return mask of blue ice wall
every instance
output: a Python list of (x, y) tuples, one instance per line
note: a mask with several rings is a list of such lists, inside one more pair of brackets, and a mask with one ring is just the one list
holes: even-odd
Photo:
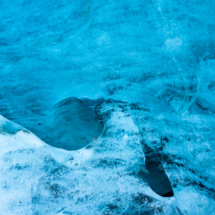
[(186, 110), (196, 102), (205, 108), (212, 108), (215, 86), (214, 74), (215, 60), (215, 18), (214, 14), (215, 4), (214, 0), (183, 0), (163, 1), (159, 0), (151, 1), (146, 0), (120, 1), (106, 0), (102, 1), (94, 0), (86, 0), (72, 1), (68, 0), (54, 1), (1, 0), (0, 5), (0, 81), (1, 112), (10, 115), (27, 111), (42, 111), (46, 107), (70, 96), (98, 98), (99, 97), (110, 97), (130, 101), (158, 102), (157, 97), (161, 99), (176, 111)]

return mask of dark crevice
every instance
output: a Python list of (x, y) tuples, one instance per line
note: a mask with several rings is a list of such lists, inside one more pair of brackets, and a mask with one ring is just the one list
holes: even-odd
[(142, 146), (145, 156), (145, 161), (146, 169), (147, 169), (149, 173), (148, 182), (150, 187), (154, 192), (163, 197), (170, 197), (174, 196), (173, 190), (171, 184), (163, 166), (163, 165), (158, 158), (157, 153), (150, 147), (146, 144), (144, 140), (141, 141)]

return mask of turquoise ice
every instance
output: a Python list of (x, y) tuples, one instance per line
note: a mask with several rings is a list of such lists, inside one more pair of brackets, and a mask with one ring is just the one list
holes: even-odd
[[(70, 214), (78, 215), (93, 214), (189, 214), (215, 214), (215, 204), (214, 200), (215, 186), (215, 136), (214, 132), (215, 92), (215, 0), (153, 0), (118, 0), (54, 0), (0, 0), (0, 7), (0, 194), (0, 214), (33, 214), (37, 215)], [(155, 185), (157, 176), (164, 173), (168, 180), (168, 189)], [(63, 107), (56, 106), (74, 98), (81, 102), (82, 109), (72, 103)], [(148, 161), (156, 163), (153, 180), (147, 165)], [(174, 197), (163, 197), (167, 191), (173, 191)]]

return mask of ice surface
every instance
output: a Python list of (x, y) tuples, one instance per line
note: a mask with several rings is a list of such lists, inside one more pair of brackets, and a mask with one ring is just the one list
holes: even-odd
[[(128, 111), (122, 112), (122, 108), (113, 103), (103, 105), (100, 109), (105, 121), (105, 128), (102, 135), (85, 148), (77, 151), (68, 151), (52, 147), (44, 143), (31, 133), (27, 133), (22, 130), (18, 131), (15, 135), (5, 135), (1, 134), (1, 143), (3, 150), (1, 150), (1, 172), (2, 176), (0, 180), (1, 190), (0, 212), (6, 214), (112, 214), (126, 214), (145, 213), (152, 214), (162, 212), (167, 212), (174, 213), (175, 207), (174, 199), (160, 197), (151, 190), (148, 185), (147, 178), (144, 178), (138, 165), (138, 159), (145, 161), (139, 142), (138, 131)], [(10, 126), (13, 126), (12, 121)], [(2, 118), (1, 121), (6, 120)]]
[[(26, 0), (1, 0), (0, 5), (0, 159), (0, 214), (38, 214), (73, 214), (77, 215), (90, 214), (215, 214), (215, 136), (214, 131), (215, 93), (215, 0), (185, 0), (161, 1), (135, 0), (115, 1), (81, 0), (77, 1), (67, 0), (56, 1)], [(75, 113), (72, 105), (56, 110), (55, 104), (76, 96), (86, 104), (82, 117), (78, 117), (79, 107)], [(82, 134), (87, 140), (79, 147), (66, 149), (80, 149), (71, 151), (55, 147), (59, 141), (67, 146), (71, 143), (76, 146), (75, 135), (79, 138)], [(74, 123), (74, 114), (79, 120), (79, 125), (84, 125), (83, 133)], [(102, 121), (105, 129), (97, 128), (98, 120)], [(165, 197), (159, 196), (173, 192), (174, 197)], [(67, 116), (72, 118), (68, 126)], [(96, 121), (92, 123), (93, 116), (97, 116)]]
[(21, 118), (15, 115), (13, 118), (16, 122), (24, 126), (35, 134), (44, 141), (49, 144), (55, 147), (60, 148), (67, 150), (77, 150), (82, 148), (89, 144), (92, 140), (97, 138), (102, 133), (103, 129), (102, 123), (99, 121), (97, 116), (93, 109), (91, 108), (78, 98), (74, 97), (70, 97), (59, 102), (52, 107), (49, 107), (45, 113), (39, 117), (36, 113), (32, 112), (31, 115), (29, 113), (30, 120), (25, 118)]

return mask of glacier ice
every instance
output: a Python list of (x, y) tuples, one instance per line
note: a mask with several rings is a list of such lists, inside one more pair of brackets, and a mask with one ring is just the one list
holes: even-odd
[[(0, 155), (1, 163), (1, 213), (10, 214), (125, 214), (202, 214), (214, 214), (214, 178), (212, 165), (205, 168), (206, 163), (213, 162), (207, 155), (213, 153), (209, 144), (198, 144), (199, 132), (194, 133), (192, 137), (184, 123), (196, 126), (196, 120), (183, 115), (183, 119), (175, 119), (173, 114), (164, 120), (161, 116), (157, 116), (140, 103), (133, 104), (111, 100), (96, 106), (97, 113), (103, 117), (104, 129), (101, 135), (84, 148), (72, 151), (57, 148), (46, 144), (29, 131), (18, 125), (1, 117), (1, 131), (6, 131), (14, 127), (15, 133), (0, 132), (2, 149)], [(174, 197), (162, 197), (158, 190), (153, 191), (150, 187), (150, 180), (147, 179), (151, 168), (146, 169), (149, 158), (153, 160), (155, 156), (163, 164), (159, 168), (159, 172), (165, 171), (169, 178), (174, 192)], [(181, 135), (189, 135), (188, 140), (182, 144)], [(196, 130), (206, 126), (199, 117), (199, 128), (195, 127)], [(157, 186), (163, 189), (165, 185), (160, 182)], [(166, 186), (166, 194), (172, 190)], [(148, 153), (141, 148), (149, 147)], [(152, 176), (158, 177), (160, 175), (152, 172)], [(160, 178), (151, 178), (155, 181)], [(160, 139), (161, 133), (162, 131), (162, 142)], [(210, 178), (206, 177), (210, 173)]]
[(102, 133), (103, 127), (96, 114), (92, 109), (81, 100), (75, 97), (70, 97), (59, 102), (52, 107), (47, 108), (47, 110), (44, 114), (39, 117), (34, 112), (29, 115), (30, 119), (31, 120), (14, 116), (13, 120), (30, 130), (45, 142), (53, 146), (58, 148), (62, 148), (66, 150), (77, 150), (82, 148), (89, 144), (92, 140), (96, 138)]
[(66, 214), (82, 215), (89, 214), (186, 214), (190, 215), (207, 214), (215, 214), (215, 137), (214, 132), (215, 96), (215, 1), (211, 0), (158, 0), (154, 1), (142, 0), (113, 1), (83, 0), (76, 1), (68, 0), (55, 1), (25, 0), (1, 0), (0, 5), (0, 173), (0, 215), (25, 214), (43, 215)]
[[(14, 135), (5, 135), (1, 134), (1, 145), (5, 148), (1, 152), (1, 172), (4, 177), (1, 177), (2, 192), (1, 199), (1, 212), (8, 214), (70, 214), (105, 214), (116, 213), (131, 214), (140, 211), (147, 213), (162, 211), (167, 211), (174, 212), (175, 209), (173, 199), (165, 198), (159, 196), (152, 191), (147, 184), (147, 178), (143, 178), (137, 164), (138, 158), (144, 161), (144, 157), (139, 143), (138, 130), (128, 112), (122, 112), (118, 105), (112, 103), (106, 104), (99, 110), (103, 113), (106, 126), (102, 135), (85, 148), (79, 150), (71, 151), (60, 149), (47, 145), (31, 133), (20, 130)], [(10, 126), (14, 126), (12, 122)]]

